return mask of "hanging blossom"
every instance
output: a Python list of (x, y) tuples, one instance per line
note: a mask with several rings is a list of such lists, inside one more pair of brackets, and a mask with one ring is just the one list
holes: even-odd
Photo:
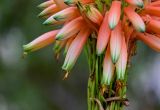
[[(60, 28), (56, 30), (53, 30), (42, 35), (28, 44), (23, 46), (25, 54), (36, 51), (49, 45), (55, 43), (54, 50), (58, 58), (60, 52), (64, 47), (65, 60), (62, 69), (68, 73), (71, 71), (84, 47), (84, 46), (89, 38), (97, 36), (96, 38), (97, 40), (96, 51), (98, 56), (104, 54), (103, 69), (103, 74), (101, 84), (104, 85), (110, 85), (115, 72), (116, 70), (117, 79), (123, 80), (125, 75), (127, 64), (130, 55), (128, 55), (129, 48), (132, 44), (132, 41), (141, 40), (151, 48), (157, 51), (160, 51), (160, 0), (126, 0), (122, 1), (114, 0), (110, 2), (95, 0), (49, 0), (39, 5), (38, 7), (44, 10), (39, 14), (39, 17), (47, 18), (47, 20), (43, 23), (44, 25), (59, 26)], [(67, 78), (68, 74), (64, 77)]]

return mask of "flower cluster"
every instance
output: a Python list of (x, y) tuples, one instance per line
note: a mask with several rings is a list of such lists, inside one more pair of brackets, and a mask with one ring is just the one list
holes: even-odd
[(113, 0), (66, 0), (49, 0), (39, 5), (38, 7), (44, 10), (38, 15), (48, 19), (42, 24), (49, 25), (55, 25), (61, 27), (57, 30), (53, 30), (42, 35), (30, 43), (24, 46), (24, 53), (29, 53), (37, 50), (55, 42), (55, 51), (58, 56), (60, 50), (64, 49), (66, 57), (64, 63), (62, 67), (64, 71), (70, 72), (74, 65), (89, 37), (97, 36), (96, 39), (97, 39), (96, 50), (98, 56), (104, 54), (103, 69), (103, 75), (101, 83), (106, 85), (110, 85), (113, 76), (116, 70), (117, 79), (124, 79), (126, 69), (129, 55), (128, 53), (130, 45), (132, 45), (132, 41), (140, 40), (147, 44), (148, 46), (157, 51), (160, 51), (160, 0), (154, 0), (156, 1), (148, 0)]

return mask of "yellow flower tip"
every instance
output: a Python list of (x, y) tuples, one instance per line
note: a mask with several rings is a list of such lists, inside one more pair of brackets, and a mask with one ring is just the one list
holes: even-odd
[(69, 75), (70, 72), (68, 71), (67, 70), (63, 78), (63, 80), (64, 80), (68, 79)]

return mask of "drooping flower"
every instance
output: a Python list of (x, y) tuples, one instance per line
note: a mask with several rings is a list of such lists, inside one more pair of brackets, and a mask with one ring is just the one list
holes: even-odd
[(148, 46), (157, 51), (160, 52), (160, 38), (154, 35), (149, 34), (145, 33), (137, 33), (137, 38), (141, 40), (148, 45)]
[(49, 32), (48, 32), (42, 35), (28, 44), (23, 46), (24, 50), (24, 51), (28, 53), (28, 52), (32, 52), (42, 48), (54, 42), (55, 41), (55, 37), (59, 30), (54, 30)]
[(116, 63), (117, 62), (119, 58), (121, 53), (122, 41), (122, 36), (123, 38), (122, 33), (122, 29), (120, 21), (119, 23), (115, 28), (113, 31), (112, 29), (110, 41), (110, 46), (111, 56), (113, 63)]
[(99, 55), (103, 53), (107, 46), (110, 36), (111, 31), (108, 25), (108, 12), (106, 12), (106, 13), (101, 26), (100, 27), (98, 34), (97, 43), (97, 54)]
[(132, 7), (126, 7), (124, 10), (124, 11), (128, 18), (131, 22), (135, 28), (138, 32), (145, 32), (145, 26), (144, 22), (140, 16), (136, 13)]
[(127, 51), (127, 47), (124, 35), (123, 36), (122, 41), (123, 39), (122, 43), (122, 47), (120, 56), (116, 64), (117, 80), (118, 79), (123, 80), (123, 78), (124, 78), (127, 65), (127, 58), (128, 56)]
[(51, 15), (51, 14), (56, 12), (60, 10), (59, 7), (58, 8), (56, 4), (52, 4), (54, 5), (51, 5), (43, 10), (38, 16), (41, 17), (49, 15)]
[(38, 5), (39, 8), (44, 9), (56, 3), (52, 0), (49, 0), (45, 2), (40, 4), (41, 5)]
[(61, 40), (66, 39), (70, 37), (71, 37), (79, 32), (81, 28), (84, 24), (83, 18), (81, 17), (79, 17), (75, 19), (65, 25), (56, 36), (56, 40)]
[(113, 79), (114, 72), (115, 68), (115, 66), (112, 61), (110, 52), (110, 48), (108, 46), (108, 49), (107, 49), (103, 63), (103, 72), (101, 84), (104, 85), (110, 85), (110, 84)]
[(82, 28), (76, 37), (72, 42), (73, 43), (71, 43), (66, 56), (65, 61), (62, 67), (64, 70), (69, 71), (71, 70), (75, 63), (83, 48), (83, 47), (85, 44), (90, 33), (90, 28), (89, 30), (86, 26), (85, 28)]
[(136, 40), (140, 40), (147, 44), (147, 45), (155, 50), (160, 51), (160, 0), (154, 1), (145, 1), (139, 0), (111, 1), (111, 3), (106, 1), (88, 0), (48, 0), (38, 6), (40, 8), (44, 10), (38, 16), (48, 18), (43, 24), (48, 25), (58, 25), (59, 30), (54, 30), (44, 34), (35, 40), (28, 44), (24, 46), (24, 52), (31, 52), (35, 51), (55, 42), (55, 46), (54, 50), (57, 57), (62, 49), (65, 48), (65, 61), (62, 68), (67, 71), (71, 71), (71, 70), (76, 62), (78, 57), (82, 51), (84, 46), (87, 42), (88, 38), (91, 39), (96, 39), (97, 43), (94, 49), (98, 55), (95, 57), (101, 56), (104, 58), (103, 67), (102, 84), (110, 85), (116, 66), (116, 76), (119, 81), (124, 79), (129, 57), (128, 50), (129, 52), (131, 47), (134, 47), (134, 43)]
[(120, 19), (121, 13), (121, 1), (113, 1), (111, 7), (109, 11), (108, 17), (108, 21), (110, 29), (114, 29), (118, 23)]

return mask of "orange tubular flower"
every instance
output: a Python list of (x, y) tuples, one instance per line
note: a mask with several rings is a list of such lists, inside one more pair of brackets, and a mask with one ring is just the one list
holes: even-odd
[(54, 13), (58, 11), (59, 11), (59, 6), (58, 8), (56, 4), (52, 4), (54, 5), (51, 5), (42, 11), (38, 16), (41, 17), (46, 16), (52, 13)]
[(141, 17), (130, 7), (126, 7), (124, 10), (124, 11), (128, 18), (132, 23), (135, 28), (138, 32), (145, 32), (145, 25)]
[(148, 45), (148, 46), (157, 51), (160, 52), (160, 38), (157, 37), (157, 36), (145, 33), (146, 34), (141, 33), (137, 33), (137, 38), (141, 40)]
[(112, 62), (111, 56), (110, 53), (110, 49), (109, 46), (106, 52), (103, 64), (103, 74), (101, 84), (104, 85), (110, 85), (111, 81), (113, 78), (115, 67), (113, 63)]
[(78, 17), (80, 18), (77, 18), (65, 25), (56, 36), (56, 40), (61, 40), (66, 39), (70, 37), (71, 37), (79, 32), (81, 28), (84, 24), (82, 17)]
[(155, 20), (151, 18), (148, 22), (147, 24), (147, 28), (153, 32), (157, 34), (160, 34), (160, 21), (159, 20)]
[(44, 9), (56, 3), (52, 0), (48, 0), (50, 1), (47, 1), (43, 3), (38, 6), (39, 8)]
[(84, 44), (85, 44), (90, 33), (90, 30), (86, 27), (87, 28), (82, 28), (79, 33), (76, 37), (71, 44), (67, 53), (65, 61), (62, 68), (67, 71), (70, 71), (74, 65), (83, 48)]
[(127, 51), (127, 47), (124, 35), (123, 38), (123, 39), (122, 43), (123, 41), (122, 46), (121, 53), (117, 63), (116, 62), (116, 67), (117, 75), (118, 79), (123, 80), (125, 75), (126, 68), (127, 64), (127, 58), (128, 56)]
[(104, 19), (98, 33), (97, 44), (97, 53), (98, 55), (102, 54), (107, 46), (109, 39), (111, 31), (108, 25), (108, 12), (106, 12)]
[(121, 11), (121, 2), (119, 1), (113, 1), (111, 7), (109, 11), (108, 17), (108, 21), (110, 29), (114, 29), (118, 23), (120, 19)]
[(151, 15), (160, 17), (160, 7), (154, 6), (150, 5), (152, 6), (149, 5), (145, 7), (145, 11), (146, 13)]
[(58, 33), (58, 30), (53, 30), (55, 31), (51, 31), (44, 34), (39, 37), (31, 42), (31, 43), (28, 44), (23, 46), (25, 52), (32, 52), (44, 47), (54, 42), (56, 34)]
[(119, 23), (115, 28), (113, 31), (112, 29), (110, 41), (110, 45), (111, 55), (113, 63), (116, 63), (119, 58), (121, 52), (122, 42), (122, 36), (123, 38), (122, 33), (121, 23)]

